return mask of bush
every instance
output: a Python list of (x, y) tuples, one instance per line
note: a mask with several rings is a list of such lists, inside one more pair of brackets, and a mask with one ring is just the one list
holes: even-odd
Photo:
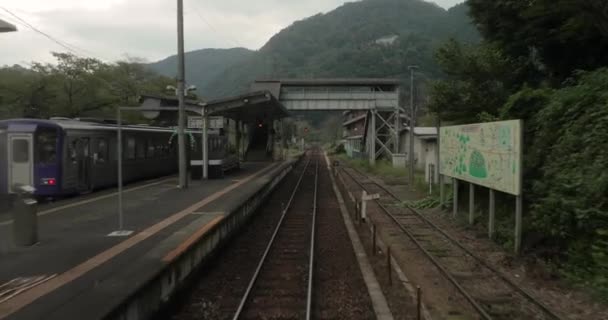
[[(530, 118), (526, 126), (526, 168), (525, 175), (530, 213), (531, 231), (544, 237), (542, 244), (553, 247), (552, 252), (558, 252), (568, 263), (570, 269), (588, 279), (593, 279), (596, 284), (608, 287), (608, 282), (605, 277), (601, 279), (595, 276), (607, 271), (608, 259), (605, 253), (608, 234), (608, 150), (606, 146), (608, 139), (608, 69), (601, 69), (594, 72), (578, 72), (574, 85), (551, 91), (545, 90), (527, 91), (509, 104), (506, 108), (512, 108), (506, 114), (521, 114)], [(539, 111), (522, 108), (526, 103), (517, 105), (514, 101), (527, 101), (528, 107), (534, 108), (546, 101), (546, 106)]]

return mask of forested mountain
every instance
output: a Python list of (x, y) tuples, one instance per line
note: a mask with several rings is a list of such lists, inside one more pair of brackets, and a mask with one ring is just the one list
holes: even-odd
[[(264, 77), (400, 77), (406, 74), (408, 65), (420, 65), (423, 76), (434, 78), (442, 75), (434, 59), (435, 49), (451, 36), (466, 42), (479, 42), (479, 36), (467, 15), (468, 8), (463, 3), (447, 11), (435, 4), (418, 0), (365, 0), (346, 4), (326, 14), (319, 14), (294, 23), (274, 36), (257, 52), (249, 53), (242, 49), (230, 58), (231, 50), (204, 50), (187, 53), (188, 82), (198, 86), (198, 94), (206, 98), (214, 98), (244, 91), (253, 80)], [(175, 60), (170, 58), (159, 69), (155, 64), (154, 69), (168, 76), (174, 76)]]
[[(205, 49), (187, 52), (185, 58), (187, 63), (186, 72), (186, 76), (188, 84), (193, 84), (199, 89), (207, 86), (209, 82), (216, 78), (228, 68), (249, 58), (255, 53), (253, 51), (243, 48), (234, 48), (230, 49)], [(170, 77), (176, 77), (177, 69), (177, 56), (173, 55), (165, 59), (148, 65), (150, 69), (163, 75)], [(199, 95), (203, 92), (199, 91)], [(203, 93), (202, 97), (205, 97)]]

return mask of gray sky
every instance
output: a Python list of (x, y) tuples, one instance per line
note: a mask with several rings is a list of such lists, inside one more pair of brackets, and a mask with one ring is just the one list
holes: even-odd
[[(150, 61), (161, 59), (174, 53), (176, 49), (176, 0), (0, 0), (0, 6), (9, 10), (33, 26), (61, 41), (78, 48), (81, 55), (89, 55), (109, 62), (128, 56), (140, 57)], [(320, 12), (328, 12), (348, 1), (340, 0), (184, 0), (185, 16), (186, 50), (206, 48), (225, 48), (241, 46), (257, 50), (273, 35), (294, 22)], [(0, 7), (0, 18), (18, 25), (20, 32), (0, 34), (0, 65), (24, 64), (33, 61), (51, 61), (50, 51), (67, 51), (59, 45), (26, 27), (14, 17)], [(433, 0), (446, 9), (464, 0)]]

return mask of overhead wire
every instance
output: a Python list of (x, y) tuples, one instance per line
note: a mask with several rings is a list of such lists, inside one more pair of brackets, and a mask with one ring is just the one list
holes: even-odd
[(226, 33), (223, 33), (219, 31), (201, 14), (196, 5), (193, 0), (193, 1), (190, 1), (192, 5), (192, 8), (195, 13), (199, 18), (202, 21), (212, 30), (216, 33), (224, 37), (230, 41), (238, 47), (242, 47), (245, 48), (245, 46), (243, 45), (237, 40)]
[(16, 24), (24, 26), (43, 36), (65, 49), (74, 54), (78, 56), (92, 57), (103, 61), (108, 59), (103, 59), (94, 54), (90, 51), (81, 48), (65, 41), (60, 40), (57, 38), (45, 32), (34, 26), (10, 10), (4, 7), (0, 6), (0, 8), (6, 12), (15, 19), (16, 19), (17, 23)]

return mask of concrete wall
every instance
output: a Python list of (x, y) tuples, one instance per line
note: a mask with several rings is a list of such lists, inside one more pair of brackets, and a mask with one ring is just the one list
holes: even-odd
[[(429, 140), (423, 139), (419, 136), (414, 136), (414, 155), (416, 167), (417, 170), (426, 170), (429, 164), (436, 164), (436, 160), (437, 142), (436, 140)], [(404, 131), (401, 135), (401, 147), (402, 153), (406, 155), (409, 160), (409, 142), (410, 138), (408, 132)]]
[(365, 152), (365, 146), (363, 143), (362, 139), (347, 139), (349, 140), (345, 140), (345, 145), (344, 143), (346, 153), (350, 158), (354, 158), (356, 154), (360, 154), (364, 152)]
[[(424, 141), (425, 149), (425, 181), (428, 182), (431, 178), (434, 183), (439, 183), (439, 175), (437, 161), (437, 156), (438, 148), (436, 140)], [(432, 170), (430, 169), (432, 165)]]

